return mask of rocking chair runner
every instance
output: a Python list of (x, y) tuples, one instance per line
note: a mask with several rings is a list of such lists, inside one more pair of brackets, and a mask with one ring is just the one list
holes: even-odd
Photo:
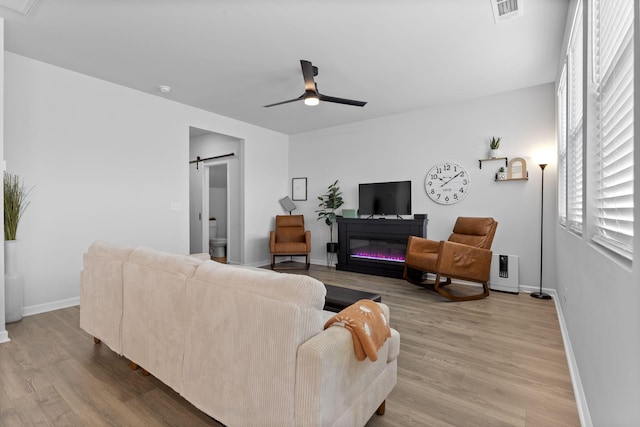
[[(492, 255), (491, 246), (498, 223), (492, 218), (481, 218), (459, 217), (448, 241), (435, 241), (413, 236), (409, 237), (406, 251), (403, 278), (412, 283), (419, 285), (425, 284), (423, 280), (423, 273), (431, 273), (436, 274), (434, 290), (446, 298), (456, 301), (462, 301), (480, 299), (489, 296), (488, 284)], [(483, 287), (483, 293), (469, 295), (454, 295), (442, 287), (451, 284), (452, 278), (481, 283)], [(441, 277), (446, 277), (445, 281), (441, 283)]]

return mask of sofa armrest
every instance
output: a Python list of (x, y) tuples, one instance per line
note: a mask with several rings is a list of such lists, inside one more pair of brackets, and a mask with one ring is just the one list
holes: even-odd
[(308, 230), (306, 230), (305, 233), (305, 240), (307, 253), (310, 253), (311, 251), (311, 232)]
[(439, 246), (439, 241), (430, 240), (416, 236), (409, 236), (406, 250), (409, 251), (416, 252), (437, 253)]
[(437, 254), (440, 246), (440, 242), (415, 236), (409, 236), (405, 254), (405, 266), (425, 271), (432, 271), (435, 267), (437, 259)]
[(440, 249), (438, 257), (438, 264), (437, 269), (443, 275), (457, 277), (463, 276), (470, 280), (475, 280), (485, 282), (489, 280), (492, 251), (449, 241), (442, 241), (440, 244)]
[(273, 253), (275, 252), (276, 235), (274, 230), (270, 231), (270, 235), (269, 244), (270, 252)]
[(368, 359), (358, 361), (355, 354), (352, 336), (348, 330), (340, 327), (330, 327), (307, 341), (298, 348), (296, 372), (295, 401), (296, 426), (332, 426), (344, 415), (357, 406), (361, 407), (365, 417), (363, 424), (386, 398), (397, 382), (397, 356), (399, 349), (400, 336), (396, 330), (392, 329), (391, 338), (387, 339), (378, 353), (378, 359), (375, 363)]

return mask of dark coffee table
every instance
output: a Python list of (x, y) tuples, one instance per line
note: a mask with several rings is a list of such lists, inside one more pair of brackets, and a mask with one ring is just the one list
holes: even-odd
[(361, 291), (325, 284), (327, 292), (326, 294), (324, 310), (335, 312), (339, 312), (350, 305), (362, 299), (369, 299), (377, 302), (381, 302), (381, 296), (378, 294)]

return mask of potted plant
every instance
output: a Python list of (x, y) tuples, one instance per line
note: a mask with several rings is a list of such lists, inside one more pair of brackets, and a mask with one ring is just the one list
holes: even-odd
[(318, 197), (320, 209), (315, 211), (318, 215), (317, 221), (323, 219), (329, 227), (330, 237), (330, 242), (327, 243), (327, 253), (337, 253), (337, 243), (333, 242), (333, 225), (336, 221), (336, 210), (343, 205), (342, 194), (338, 185), (338, 180), (337, 180), (328, 187), (328, 191), (323, 195)]
[(497, 180), (505, 180), (507, 177), (507, 175), (504, 167), (500, 167), (500, 168), (497, 174)]
[(501, 138), (492, 137), (490, 141), (490, 158), (495, 158), (499, 157), (499, 149)]
[(30, 203), (27, 200), (28, 192), (23, 183), (18, 176), (5, 172), (4, 175), (4, 222), (5, 244), (4, 260), (5, 264), (5, 315), (7, 323), (14, 322), (21, 320), (22, 316), (24, 296), (24, 278), (23, 274), (17, 271), (17, 242), (16, 238), (19, 222), (24, 212)]

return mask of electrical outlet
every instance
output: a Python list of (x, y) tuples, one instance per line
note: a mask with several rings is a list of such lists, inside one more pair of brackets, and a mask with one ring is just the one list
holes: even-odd
[(182, 204), (179, 202), (171, 202), (170, 206), (170, 210), (173, 211), (182, 211)]

